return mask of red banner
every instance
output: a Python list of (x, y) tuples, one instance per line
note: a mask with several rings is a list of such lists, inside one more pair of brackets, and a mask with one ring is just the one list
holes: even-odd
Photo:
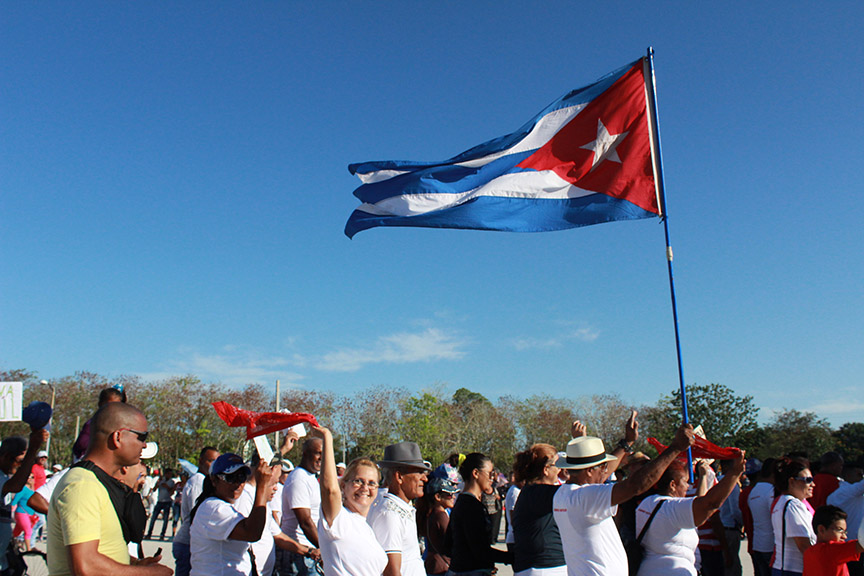
[(300, 423), (307, 423), (313, 426), (320, 426), (312, 414), (304, 413), (262, 412), (255, 412), (238, 408), (225, 402), (219, 401), (212, 404), (220, 418), (230, 427), (238, 427), (245, 426), (247, 430), (247, 440), (259, 436), (289, 428)]
[[(732, 447), (722, 448), (714, 444), (703, 438), (696, 436), (694, 445), (692, 447), (692, 455), (694, 459), (706, 459), (727, 460), (737, 458), (741, 452), (740, 449)], [(650, 437), (646, 440), (661, 454), (667, 447), (654, 438)], [(686, 453), (682, 453), (682, 457), (686, 458)]]

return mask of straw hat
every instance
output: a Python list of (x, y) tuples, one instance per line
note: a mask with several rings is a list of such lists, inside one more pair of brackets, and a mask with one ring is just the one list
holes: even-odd
[(585, 436), (575, 438), (568, 442), (566, 449), (566, 455), (559, 457), (555, 464), (558, 468), (579, 470), (593, 467), (603, 463), (617, 460), (616, 456), (606, 453), (605, 447), (601, 439), (596, 437)]

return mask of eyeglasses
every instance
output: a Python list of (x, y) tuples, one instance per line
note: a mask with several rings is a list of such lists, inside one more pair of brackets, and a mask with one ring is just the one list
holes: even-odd
[(811, 484), (815, 482), (815, 479), (811, 476), (809, 477), (795, 477), (792, 479), (798, 480), (806, 484)]
[(225, 482), (229, 484), (238, 485), (244, 483), (248, 479), (248, 475), (245, 470), (239, 470), (229, 474), (217, 474), (216, 476)]
[(360, 478), (353, 478), (351, 481), (352, 485), (357, 488), (367, 487), (372, 490), (377, 490), (380, 485), (377, 481), (367, 481)]
[(832, 527), (830, 529), (835, 532), (843, 536), (846, 536), (848, 532), (847, 533), (847, 529)]
[(146, 443), (149, 435), (149, 431), (143, 432), (128, 428), (122, 428), (117, 431), (128, 431), (133, 433), (137, 435), (137, 439), (142, 443)]

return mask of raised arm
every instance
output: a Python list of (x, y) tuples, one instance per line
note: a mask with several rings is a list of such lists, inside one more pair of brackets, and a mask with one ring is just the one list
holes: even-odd
[(342, 497), (336, 469), (332, 433), (324, 427), (311, 427), (311, 435), (323, 439), (321, 473), (319, 480), (321, 495), (321, 511), (328, 525), (332, 525), (334, 520), (341, 510), (342, 506)]
[(636, 419), (638, 412), (635, 410), (631, 410), (631, 414), (626, 421), (624, 427), (624, 436), (619, 442), (612, 454), (618, 459), (616, 461), (608, 463), (604, 480), (608, 479), (615, 471), (633, 451), (633, 447), (638, 437), (638, 422)]
[(612, 489), (611, 502), (613, 506), (626, 501), (645, 492), (655, 484), (669, 465), (685, 450), (694, 443), (693, 425), (684, 423), (677, 431), (675, 437), (669, 447), (654, 460), (650, 461), (644, 465), (631, 476), (615, 484)]
[(25, 453), (24, 458), (15, 474), (2, 486), (2, 495), (19, 493), (26, 484), (39, 451), (49, 437), (49, 432), (43, 428), (30, 433), (28, 447)]
[(731, 469), (721, 479), (718, 483), (709, 489), (705, 495), (696, 497), (693, 502), (693, 515), (696, 526), (698, 526), (705, 522), (715, 511), (717, 511), (733, 490), (744, 470), (744, 453), (742, 450), (738, 457), (734, 460)]
[(277, 478), (274, 467), (262, 459), (255, 471), (256, 489), (253, 507), (248, 517), (240, 521), (227, 537), (231, 540), (254, 542), (260, 539), (266, 525), (267, 513), (267, 503), (270, 497), (273, 485)]

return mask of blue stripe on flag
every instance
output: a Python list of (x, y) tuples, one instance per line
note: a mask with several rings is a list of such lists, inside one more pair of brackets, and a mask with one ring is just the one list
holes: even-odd
[(514, 198), (494, 196), (481, 196), (454, 207), (416, 216), (381, 216), (355, 210), (346, 224), (345, 233), (349, 238), (361, 231), (378, 226), (410, 226), (528, 232), (553, 231), (613, 221), (657, 217), (653, 214), (625, 200), (618, 199), (602, 194), (592, 194), (584, 197), (564, 199)]

